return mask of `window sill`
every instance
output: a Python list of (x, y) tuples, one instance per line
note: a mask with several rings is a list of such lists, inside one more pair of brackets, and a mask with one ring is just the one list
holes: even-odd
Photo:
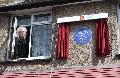
[(29, 60), (27, 61), (32, 60), (46, 60), (51, 58), (51, 56), (38, 56), (40, 57), (35, 57), (23, 58), (15, 59), (11, 61), (14, 61), (25, 60)]
[(8, 65), (6, 66), (10, 65), (8, 66), (13, 65), (25, 65), (36, 64), (34, 65), (39, 64), (46, 64), (51, 62), (52, 60), (52, 58), (51, 57), (47, 58), (49, 57), (44, 58), (46, 57), (42, 58), (44, 57), (32, 57), (28, 58), (21, 58), (13, 60), (9, 60), (0, 62), (0, 65)]

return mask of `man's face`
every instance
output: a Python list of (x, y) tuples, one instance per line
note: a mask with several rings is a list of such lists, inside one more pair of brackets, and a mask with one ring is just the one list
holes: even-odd
[(26, 35), (26, 31), (19, 31), (18, 33), (20, 38), (23, 39), (24, 39)]

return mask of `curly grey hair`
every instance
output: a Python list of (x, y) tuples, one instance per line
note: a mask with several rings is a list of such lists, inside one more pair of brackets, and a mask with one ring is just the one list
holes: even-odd
[(27, 31), (26, 27), (24, 27), (20, 26), (19, 28), (18, 26), (17, 33), (21, 31), (23, 31), (27, 32)]
[(21, 31), (23, 31), (27, 32), (27, 31), (26, 27), (21, 26), (17, 28), (17, 35), (18, 37), (18, 33)]

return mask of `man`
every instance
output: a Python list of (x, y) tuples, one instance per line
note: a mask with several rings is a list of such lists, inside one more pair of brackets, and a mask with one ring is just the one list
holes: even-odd
[(15, 39), (15, 45), (14, 52), (15, 50), (14, 55), (14, 59), (25, 58), (27, 58), (29, 53), (29, 43), (26, 39), (27, 31), (26, 27), (21, 27), (23, 26), (19, 27), (18, 26), (17, 33), (17, 37)]

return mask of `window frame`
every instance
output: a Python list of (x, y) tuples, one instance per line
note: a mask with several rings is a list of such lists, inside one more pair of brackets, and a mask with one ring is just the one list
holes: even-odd
[[(49, 12), (33, 13), (33, 14), (27, 14), (31, 16), (31, 23), (29, 25), (24, 25), (24, 26), (30, 26), (30, 37), (29, 37), (29, 54), (28, 54), (28, 58), (19, 58), (19, 59), (12, 59), (12, 61), (18, 61), (19, 60), (25, 59), (26, 60), (42, 59), (43, 60), (43, 59), (51, 59), (52, 58), (51, 55), (50, 56), (37, 56), (37, 57), (32, 57), (30, 55), (31, 54), (31, 49), (32, 47), (31, 46), (33, 45), (31, 43), (32, 26), (34, 26), (34, 25), (51, 24), (51, 26), (52, 26), (52, 12), (51, 11), (48, 11)], [(50, 17), (50, 21), (41, 21), (41, 22), (34, 22), (34, 17), (35, 15), (39, 15), (39, 14), (47, 14), (50, 13), (50, 15), (51, 17)], [(10, 45), (10, 41), (11, 41), (11, 27), (14, 27), (14, 26), (12, 26), (12, 21), (14, 16), (15, 17), (15, 16), (23, 16), (23, 15), (12, 15), (12, 17), (11, 17), (11, 22), (10, 22), (10, 31), (9, 32), (8, 48), (7, 48), (7, 53), (8, 55), (7, 55), (7, 58), (8, 60), (11, 60), (11, 58), (9, 58), (9, 56), (11, 52), (10, 52), (10, 47), (11, 45)], [(51, 34), (51, 40), (52, 40), (52, 34)], [(50, 51), (50, 54), (52, 54), (52, 52), (51, 52), (52, 50)], [(13, 41), (12, 42), (13, 43)], [(51, 28), (52, 28), (52, 27)], [(52, 31), (52, 30), (51, 30)], [(52, 42), (51, 43), (52, 43)], [(52, 46), (52, 45), (51, 45)]]

